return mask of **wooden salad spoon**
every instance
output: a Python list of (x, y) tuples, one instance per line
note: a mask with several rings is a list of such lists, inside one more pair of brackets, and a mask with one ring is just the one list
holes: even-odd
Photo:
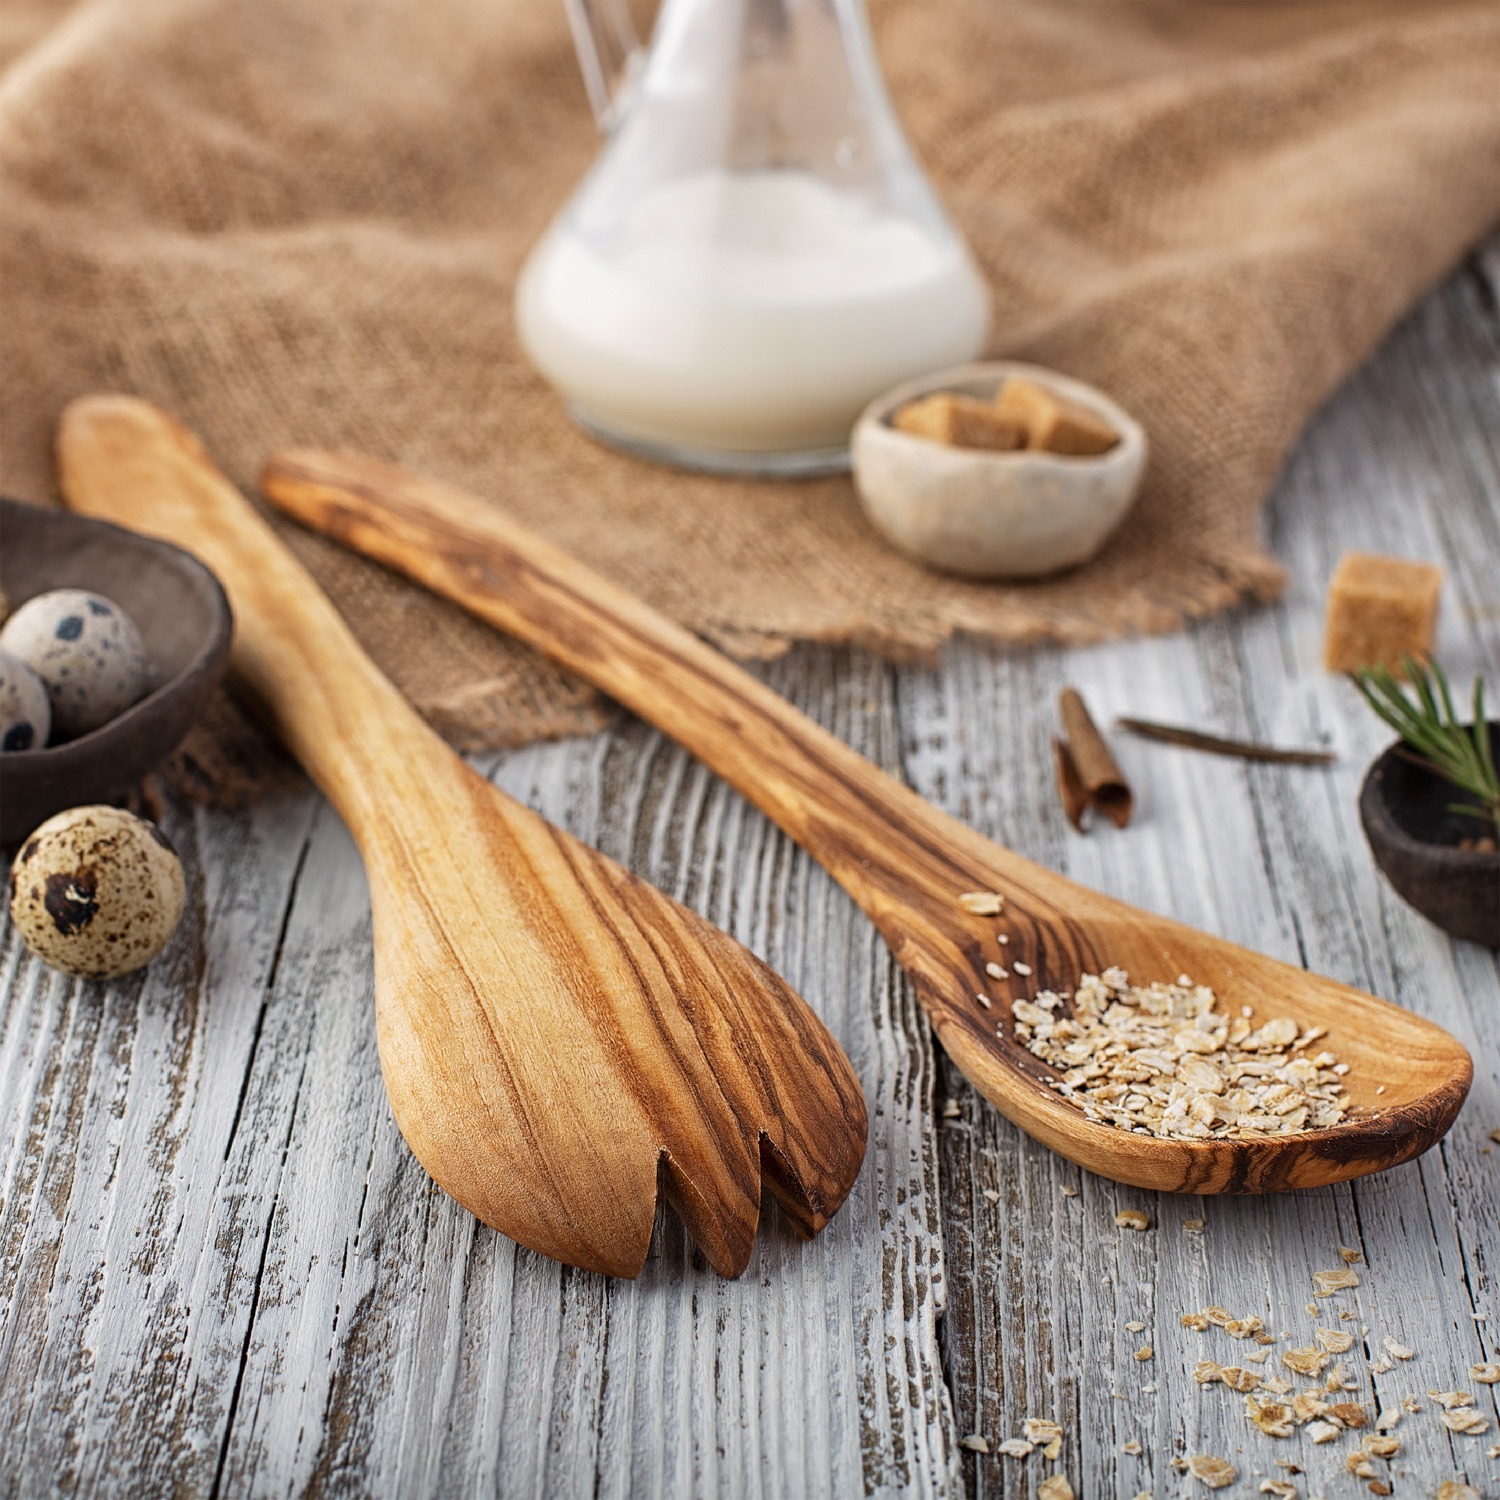
[(612, 1275), (636, 1276), (647, 1255), (659, 1187), (715, 1269), (736, 1276), (749, 1262), (764, 1181), (801, 1234), (814, 1235), (845, 1201), (866, 1150), (866, 1111), (858, 1081), (838, 1044), (801, 998), (754, 955), (706, 921), (492, 787), (442, 742), (368, 659), (331, 603), (253, 508), (214, 467), (195, 438), (160, 410), (129, 397), (91, 396), (66, 409), (57, 437), (62, 486), (70, 508), (172, 540), (199, 555), (225, 584), (236, 618), (232, 665), (238, 680), (344, 819), (361, 851), (372, 895), (378, 1049), (394, 1116), (419, 1161), (446, 1191), (485, 1222), (547, 1256)]
[[(1442, 1136), (1458, 1114), (1473, 1075), (1467, 1050), (1438, 1026), (1388, 1002), (1094, 892), (1002, 848), (929, 804), (791, 708), (772, 691), (696, 638), (488, 504), (451, 487), (364, 457), (290, 451), (272, 458), (262, 482), (271, 502), (308, 525), (408, 575), (538, 649), (619, 700), (705, 761), (826, 867), (875, 923), (910, 978), (944, 1048), (981, 1093), (1024, 1130), (1079, 1164), (1106, 1176), (1148, 1188), (1199, 1193), (1268, 1191), (1326, 1184), (1379, 1170), (1418, 1155)], [(1291, 1134), (1204, 1140), (1163, 1138), (1092, 1121), (1056, 1092), (1057, 1075), (1014, 1037), (1010, 1005), (1043, 989), (1070, 994), (1084, 972), (1096, 973), (1120, 965), (1137, 984), (1186, 976), (1213, 989), (1224, 1009), (1327, 1028), (1323, 1046), (1348, 1065), (1349, 1117), (1334, 1127)], [(1001, 897), (998, 915), (984, 914), (988, 902), (960, 897), (987, 891)]]

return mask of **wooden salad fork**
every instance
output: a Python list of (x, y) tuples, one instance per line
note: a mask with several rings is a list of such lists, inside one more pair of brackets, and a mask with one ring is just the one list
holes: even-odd
[[(1027, 1132), (1091, 1171), (1147, 1188), (1198, 1193), (1271, 1191), (1331, 1183), (1389, 1167), (1427, 1150), (1454, 1122), (1473, 1076), (1468, 1052), (1440, 1027), (1391, 1003), (1094, 892), (1006, 850), (935, 808), (801, 715), (747, 672), (485, 501), (399, 468), (355, 455), (300, 451), (275, 455), (262, 478), (271, 503), (311, 527), (414, 578), (541, 651), (622, 702), (705, 761), (827, 868), (874, 922), (909, 976), (943, 1046), (980, 1092)], [(1336, 1126), (1291, 1134), (1202, 1140), (1167, 1138), (1092, 1121), (1057, 1091), (1058, 1075), (1015, 1038), (1010, 1006), (1045, 989), (1070, 994), (1084, 972), (1097, 974), (1118, 965), (1138, 984), (1188, 977), (1215, 990), (1223, 1007), (1327, 1029), (1324, 1045), (1347, 1065), (1348, 1116)]]
[(847, 1057), (803, 1000), (765, 964), (708, 922), (492, 787), (441, 741), (367, 658), (335, 608), (251, 506), (214, 467), (195, 438), (164, 413), (134, 398), (94, 395), (67, 408), (57, 436), (62, 486), (70, 508), (174, 541), (198, 554), (223, 581), (237, 617), (232, 662), (236, 677), (347, 823), (366, 865), (373, 911), (377, 1034), (382, 1070), (397, 1123), (423, 1166), (461, 1205), (524, 1245), (583, 1268), (634, 1277), (646, 1259), (659, 1188), (717, 1271), (732, 1277), (749, 1263), (765, 1183), (804, 1236), (821, 1230), (849, 1193), (866, 1149), (866, 1105)]

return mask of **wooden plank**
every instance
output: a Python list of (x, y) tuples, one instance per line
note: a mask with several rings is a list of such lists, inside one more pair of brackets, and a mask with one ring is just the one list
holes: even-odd
[(191, 874), (187, 916), (167, 954), (143, 974), (107, 987), (72, 982), (30, 960), (8, 929), (1, 963), (7, 999), (0, 1015), (0, 1302), (0, 1429), (5, 1435), (0, 1484), (8, 1493), (100, 1492), (128, 1481), (143, 1493), (208, 1492), (245, 1333), (268, 1203), (248, 1163), (260, 1121), (240, 1087), (262, 1044), (264, 992), (279, 955), (282, 918), (292, 903), (315, 804), (300, 796), (272, 801), (242, 818), (173, 815), (167, 824)]
[[(1359, 774), (1390, 735), (1319, 664), (1322, 587), (1340, 550), (1353, 545), (1442, 560), (1451, 571), (1442, 626), (1443, 655), (1459, 674), (1500, 664), (1500, 638), (1488, 609), (1500, 585), (1499, 346), (1493, 305), (1471, 271), (1433, 297), (1321, 420), (1290, 467), (1272, 507), (1273, 539), (1293, 571), (1287, 601), (1271, 612), (1208, 624), (1184, 637), (997, 659), (960, 647), (938, 672), (903, 672), (901, 687), (908, 767), (917, 787), (987, 831), (1091, 884), (1401, 1000), (1446, 1024), (1469, 1044), (1478, 1065), (1473, 1100), (1445, 1145), (1420, 1163), (1340, 1189), (1273, 1200), (1154, 1200), (1072, 1172), (980, 1105), (951, 1070), (944, 1076), (964, 1112), (944, 1130), (944, 1213), (951, 1293), (944, 1343), (959, 1425), (997, 1445), (1026, 1415), (1055, 1416), (1069, 1430), (1063, 1465), (1082, 1495), (1174, 1494), (1185, 1485), (1167, 1464), (1171, 1456), (1212, 1451), (1238, 1464), (1246, 1494), (1283, 1458), (1305, 1466), (1304, 1494), (1351, 1485), (1342, 1465), (1352, 1439), (1314, 1449), (1304, 1437), (1274, 1443), (1244, 1422), (1239, 1398), (1221, 1387), (1199, 1390), (1189, 1372), (1200, 1357), (1228, 1363), (1244, 1346), (1179, 1327), (1180, 1312), (1216, 1302), (1307, 1345), (1315, 1324), (1361, 1331), (1348, 1362), (1369, 1407), (1435, 1387), (1472, 1389), (1494, 1424), (1495, 1394), (1467, 1379), (1469, 1364), (1494, 1355), (1500, 1324), (1494, 1281), (1500, 1162), (1484, 1136), (1500, 1122), (1500, 977), (1493, 954), (1448, 940), (1394, 898), (1374, 871), (1354, 814)], [(1128, 711), (1301, 745), (1328, 735), (1344, 756), (1329, 772), (1240, 764), (1117, 739), (1141, 806), (1136, 827), (1072, 836), (1057, 805), (1047, 753), (1052, 700), (1064, 679), (1080, 683), (1102, 722)], [(1486, 1438), (1451, 1437), (1429, 1412), (1404, 1419), (1393, 1477), (1428, 1495), (1443, 1477), (1495, 1481)], [(976, 1494), (1027, 1495), (1046, 1465), (988, 1455), (965, 1460)], [(1365, 1250), (1364, 1286), (1307, 1312), (1313, 1270), (1336, 1265), (1340, 1243)], [(1364, 1374), (1386, 1333), (1419, 1352), (1382, 1376)], [(1114, 1230), (1113, 1213), (1126, 1203), (1148, 1206), (1159, 1227), (1142, 1237)], [(1183, 1232), (1187, 1218), (1206, 1219), (1201, 1235)], [(1157, 1352), (1145, 1365), (1132, 1357), (1146, 1343)], [(1120, 1452), (1130, 1438), (1143, 1445), (1138, 1459)]]

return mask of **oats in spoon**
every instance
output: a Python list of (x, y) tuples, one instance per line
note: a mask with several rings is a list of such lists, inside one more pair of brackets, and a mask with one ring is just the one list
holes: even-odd
[(1072, 997), (1072, 1014), (1063, 1012), (1063, 997), (1050, 990), (1013, 1003), (1014, 1035), (1033, 1053), (1063, 1075), (1052, 1085), (1092, 1120), (1144, 1134), (1193, 1140), (1280, 1136), (1339, 1124), (1349, 1107), (1341, 1076), (1348, 1070), (1328, 1051), (1309, 1052), (1323, 1029), (1302, 1030), (1290, 1017), (1273, 1018), (1258, 1026), (1246, 1015), (1231, 1016), (1217, 1007), (1215, 992), (1182, 975), (1174, 982), (1133, 986), (1124, 970), (1112, 966), (1099, 975), (1083, 974)]

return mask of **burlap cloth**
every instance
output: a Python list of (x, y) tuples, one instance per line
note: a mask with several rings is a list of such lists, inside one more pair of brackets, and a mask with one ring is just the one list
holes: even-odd
[[(1258, 543), (1257, 510), (1301, 425), (1411, 302), (1500, 216), (1500, 5), (1467, 0), (1252, 3), (1176, 0), (873, 0), (876, 37), (894, 97), (920, 154), (976, 251), (996, 295), (993, 349), (1091, 379), (1141, 416), (1155, 443), (1148, 489), (1116, 542), (1084, 571), (1028, 587), (979, 586), (925, 573), (885, 548), (862, 520), (848, 480), (759, 485), (675, 474), (607, 452), (576, 432), (518, 351), (510, 303), (519, 261), (599, 149), (557, 0), (0, 0), (0, 486), (26, 499), (50, 498), (52, 425), (68, 398), (99, 387), (142, 393), (179, 413), (247, 488), (269, 449), (290, 443), (353, 446), (473, 487), (731, 651), (770, 655), (791, 640), (856, 641), (898, 654), (929, 650), (958, 630), (1009, 642), (1147, 632), (1279, 591), (1281, 571)], [(598, 712), (591, 694), (443, 603), (304, 535), (295, 542), (383, 667), (454, 740), (475, 747), (590, 727)], [(220, 780), (235, 731), (197, 749)]]

